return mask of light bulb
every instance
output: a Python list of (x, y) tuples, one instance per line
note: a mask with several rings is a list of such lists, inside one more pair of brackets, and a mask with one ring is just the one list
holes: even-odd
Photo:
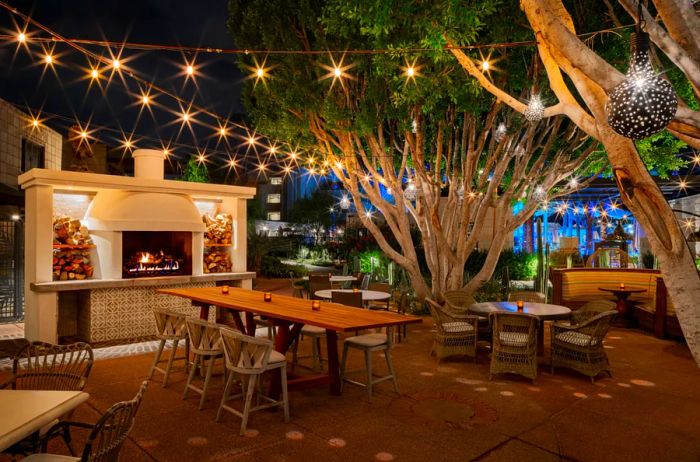
[(26, 41), (26, 35), (24, 32), (20, 32), (17, 36), (17, 39), (19, 43), (25, 43)]
[(265, 73), (264, 69), (260, 67), (258, 67), (256, 71), (256, 76), (259, 78), (263, 78)]
[(90, 73), (91, 78), (93, 79), (97, 79), (99, 76), (99, 71), (96, 69), (92, 69)]
[(408, 77), (414, 77), (415, 73), (415, 71), (414, 67), (411, 66), (407, 68), (406, 73)]
[(32, 121), (32, 125), (34, 128), (38, 128), (40, 124), (39, 120), (36, 118), (35, 117)]
[(490, 68), (490, 63), (487, 61), (482, 61), (481, 65), (481, 69), (484, 71), (488, 71)]
[(187, 75), (192, 76), (194, 73), (194, 67), (190, 64), (189, 63), (186, 67), (186, 71)]
[(47, 54), (44, 58), (44, 62), (47, 64), (52, 64), (53, 62), (53, 58), (51, 54)]
[(87, 139), (88, 135), (88, 133), (84, 130), (83, 129), (80, 133), (80, 137), (83, 139)]
[(333, 73), (334, 71), (334, 75), (336, 78), (341, 77), (342, 73), (342, 71), (339, 67), (335, 67)]
[(121, 65), (119, 59), (115, 59), (112, 61), (112, 65), (114, 69), (120, 69)]
[(148, 105), (150, 102), (150, 98), (148, 95), (144, 94), (145, 95), (142, 95), (141, 101), (143, 105)]

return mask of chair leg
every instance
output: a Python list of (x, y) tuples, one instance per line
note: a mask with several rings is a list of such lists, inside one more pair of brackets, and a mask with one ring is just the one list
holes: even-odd
[(161, 339), (159, 347), (157, 353), (156, 353), (152, 364), (147, 378), (149, 380), (151, 380), (155, 371), (155, 369), (159, 361), (165, 345), (166, 340), (165, 339)]
[(234, 376), (232, 372), (228, 376), (222, 398), (215, 420), (217, 422), (219, 422), (221, 418), (224, 409), (224, 405), (226, 404), (230, 391), (231, 386), (233, 385)]
[(319, 362), (320, 364), (319, 355), (319, 346), (320, 342), (318, 337), (313, 337), (311, 338), (312, 344), (313, 370), (318, 372), (319, 368)]
[(188, 376), (188, 379), (184, 390), (182, 400), (186, 399), (186, 398), (189, 388), (194, 376), (201, 358), (200, 355), (195, 354), (195, 356), (192, 367)]
[(162, 386), (164, 389), (167, 385), (167, 382), (170, 374), (173, 362), (177, 352), (177, 347), (180, 339), (175, 339), (173, 342), (169, 359), (165, 370), (163, 382)]
[(343, 385), (345, 380), (346, 359), (347, 361), (348, 351), (349, 347), (347, 343), (345, 345), (344, 343), (343, 353), (341, 362), (340, 381), (340, 390), (342, 394)]
[(202, 395), (200, 400), (199, 411), (203, 408), (211, 377), (214, 363), (216, 358), (212, 356), (209, 360), (209, 365), (208, 363), (207, 369), (206, 376), (202, 391)]
[(391, 375), (394, 386), (395, 392), (398, 394), (400, 394), (399, 388), (391, 356), (390, 350), (386, 349), (384, 353), (388, 369)]
[(240, 430), (240, 436), (244, 435), (247, 427), (247, 423), (250, 411), (253, 395), (258, 379), (258, 375), (249, 376), (247, 380), (245, 401)]
[(297, 363), (298, 361), (298, 348), (300, 340), (299, 336), (294, 341), (292, 348), (292, 371), (294, 371)]
[(289, 401), (288, 396), (287, 378), (286, 373), (286, 364), (283, 364), (280, 371), (281, 379), (281, 383), (283, 406), (285, 423), (290, 421)]
[(372, 356), (370, 350), (365, 350), (365, 360), (367, 371), (367, 385), (368, 395), (369, 401), (371, 401), (372, 395), (372, 386), (373, 388), (372, 379), (373, 375), (372, 374)]
[(185, 337), (185, 371), (188, 372), (190, 367), (190, 346), (189, 337)]

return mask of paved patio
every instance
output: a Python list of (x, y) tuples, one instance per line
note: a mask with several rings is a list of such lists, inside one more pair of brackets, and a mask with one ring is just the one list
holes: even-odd
[[(488, 350), (481, 350), (477, 364), (462, 358), (440, 363), (428, 355), (432, 337), (430, 320), (426, 317), (423, 325), (410, 326), (408, 340), (396, 346), (395, 359), (402, 394), (394, 394), (389, 383), (378, 384), (372, 404), (367, 401), (365, 390), (348, 384), (340, 397), (330, 396), (326, 388), (290, 393), (292, 422), (285, 424), (280, 411), (254, 413), (246, 437), (238, 437), (239, 420), (229, 414), (219, 423), (213, 422), (222, 389), (222, 377), (217, 376), (203, 412), (197, 410), (198, 399), (193, 395), (184, 402), (181, 397), (186, 375), (174, 372), (167, 389), (152, 381), (130, 438), (121, 454), (124, 461), (314, 461), (431, 460), (556, 461), (700, 461), (700, 372), (684, 345), (656, 339), (638, 331), (615, 329), (608, 335), (607, 346), (615, 377), (603, 377), (594, 384), (582, 376), (559, 369), (551, 376), (548, 367), (542, 367), (536, 384), (510, 376), (488, 380)], [(79, 410), (77, 418), (92, 422), (115, 401), (131, 398), (148, 371), (152, 354), (97, 360), (87, 388), (92, 398)], [(355, 354), (350, 369), (360, 368), (360, 354)], [(264, 286), (266, 290), (277, 285), (271, 281)]]

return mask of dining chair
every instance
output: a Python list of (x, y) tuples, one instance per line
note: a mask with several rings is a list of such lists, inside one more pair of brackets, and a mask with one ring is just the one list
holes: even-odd
[(355, 307), (364, 308), (363, 301), (362, 292), (351, 292), (331, 291), (331, 299), (332, 303), (336, 303), (348, 306)]
[[(189, 390), (193, 390), (201, 395), (199, 406), (200, 411), (203, 408), (210, 383), (214, 364), (216, 359), (223, 356), (223, 351), (221, 345), (221, 340), (220, 325), (195, 318), (187, 317), (186, 322), (187, 330), (191, 345), (191, 351), (194, 356), (194, 359), (183, 394), (182, 400), (186, 399)], [(197, 369), (204, 370), (204, 364), (208, 359), (208, 364), (206, 370), (206, 374), (202, 388), (200, 388), (192, 384)]]
[(529, 314), (498, 311), (490, 314), (492, 329), (492, 345), (490, 371), (489, 375), (490, 379), (496, 374), (507, 373), (512, 373), (521, 375), (531, 379), (534, 383), (537, 376), (537, 332), (540, 318)]
[(558, 322), (552, 323), (551, 354), (551, 369), (554, 374), (554, 367), (567, 367), (590, 377), (592, 384), (597, 375), (604, 371), (612, 377), (608, 358), (604, 348), (603, 341), (610, 328), (612, 321), (617, 314), (617, 310), (611, 310), (596, 315), (583, 322), (576, 324), (567, 324)]
[[(223, 326), (220, 331), (227, 368), (229, 372), (221, 402), (216, 417), (216, 422), (220, 421), (224, 410), (232, 413), (242, 419), (239, 435), (244, 436), (250, 413), (256, 411), (278, 406), (283, 408), (285, 422), (289, 422), (289, 406), (286, 373), (286, 359), (283, 354), (274, 350), (272, 342), (266, 339), (251, 337)], [(261, 376), (266, 372), (278, 369), (280, 374), (282, 399), (278, 400), (262, 394)], [(241, 411), (227, 404), (230, 400), (244, 398), (243, 410)], [(231, 391), (236, 376), (240, 376), (241, 386), (241, 392), (232, 396)], [(257, 387), (257, 404), (261, 399), (266, 402), (252, 407), (252, 401)]]
[[(367, 388), (369, 401), (372, 399), (373, 386), (377, 384), (392, 379), (395, 392), (399, 394), (399, 388), (391, 356), (391, 352), (393, 345), (391, 327), (387, 327), (385, 333), (372, 333), (354, 336), (345, 339), (343, 343), (343, 354), (341, 364), (341, 390), (342, 392), (343, 383), (346, 382)], [(346, 365), (348, 354), (350, 348), (356, 349), (364, 353), (365, 365), (367, 379), (366, 383), (348, 379), (346, 375)], [(383, 351), (389, 374), (375, 379), (372, 370), (372, 353), (377, 351)]]
[[(597, 315), (609, 311), (616, 311), (616, 303), (610, 300), (602, 299), (588, 301), (578, 309), (572, 312), (568, 320), (570, 325), (580, 324)], [(561, 322), (565, 324), (567, 322)]]
[(476, 302), (473, 296), (469, 295), (466, 291), (462, 290), (451, 290), (443, 292), (443, 297), (448, 309), (455, 311), (466, 313), (468, 312), (470, 306)]
[(297, 365), (299, 360), (309, 356), (298, 356), (298, 350), (300, 342), (305, 338), (310, 338), (312, 343), (312, 353), (310, 356), (313, 359), (313, 363), (312, 367), (314, 371), (322, 369), (323, 362), (324, 360), (321, 351), (321, 340), (326, 336), (326, 330), (316, 326), (304, 325), (301, 329), (299, 334), (293, 344), (292, 349), (292, 365), (293, 367)]
[[(173, 364), (175, 360), (184, 360), (185, 370), (189, 371), (189, 341), (185, 324), (186, 319), (186, 315), (165, 309), (157, 308), (153, 310), (155, 320), (156, 332), (156, 336), (160, 341), (159, 347), (156, 353), (148, 375), (146, 380), (151, 380), (155, 371), (164, 374), (162, 387), (166, 387), (167, 383)], [(168, 341), (172, 342), (170, 355), (165, 369), (158, 367), (158, 363), (162, 362), (161, 357), (165, 346)], [(184, 341), (185, 355), (178, 357), (176, 355), (179, 341)]]
[(291, 280), (292, 290), (292, 296), (300, 298), (305, 298), (304, 294), (308, 288), (306, 281), (302, 279), (296, 279), (293, 272), (290, 271), (289, 274)]
[(515, 290), (510, 292), (508, 299), (510, 301), (515, 301), (522, 300), (523, 302), (540, 303), (546, 303), (546, 298), (545, 294), (538, 292), (530, 290)]
[[(36, 341), (28, 343), (17, 352), (13, 359), (12, 372), (9, 379), (1, 385), (0, 389), (9, 388), (16, 390), (46, 390), (69, 391), (82, 391), (85, 387), (93, 365), (94, 357), (90, 344), (79, 342), (66, 345), (59, 345)], [(42, 432), (36, 432), (1, 452), (14, 455), (26, 455), (37, 450)], [(72, 439), (68, 427), (60, 434), (71, 454), (74, 454), (71, 444)], [(63, 416), (60, 420), (71, 419), (72, 411)]]
[[(384, 300), (369, 301), (367, 305), (368, 309), (381, 310), (389, 310), (390, 306), (390, 297)], [(370, 283), (368, 286), (368, 290), (370, 290), (388, 293), (388, 295), (391, 291), (391, 284), (387, 283)]]
[[(48, 432), (42, 443), (42, 453), (31, 455), (21, 460), (28, 462), (115, 462), (119, 460), (119, 454), (123, 445), (134, 425), (137, 412), (139, 408), (149, 381), (143, 381), (135, 397), (131, 400), (117, 403), (111, 406), (100, 418), (95, 424), (66, 421), (57, 423)], [(53, 434), (63, 433), (68, 427), (76, 427), (90, 430), (80, 458), (75, 458), (45, 453), (48, 441)]]
[(316, 292), (320, 290), (328, 290), (333, 289), (328, 275), (319, 275), (309, 274), (309, 298), (312, 300), (322, 300), (322, 298), (315, 295)]
[(362, 281), (360, 287), (361, 290), (368, 290), (369, 285), (371, 280), (371, 276), (367, 274), (365, 274), (362, 279)]

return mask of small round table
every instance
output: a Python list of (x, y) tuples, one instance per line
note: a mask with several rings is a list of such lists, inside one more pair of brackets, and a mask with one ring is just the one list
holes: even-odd
[(598, 290), (611, 293), (616, 297), (616, 308), (621, 317), (624, 319), (626, 326), (631, 326), (635, 324), (635, 319), (633, 313), (632, 304), (629, 300), (629, 297), (633, 294), (648, 292), (646, 289), (624, 288), (608, 288), (600, 287)]
[[(357, 280), (358, 279), (354, 276), (346, 275), (332, 275), (334, 276), (330, 276), (329, 281), (332, 283), (336, 283), (352, 282)], [(310, 277), (306, 276), (305, 275), (302, 279), (308, 281)]]
[[(359, 290), (362, 294), (362, 298), (363, 302), (372, 301), (388, 300), (391, 296), (389, 293), (381, 291), (369, 290)], [(316, 296), (321, 298), (328, 299), (332, 299), (332, 292), (343, 292), (350, 293), (354, 291), (351, 289), (325, 289), (314, 292)]]
[[(543, 303), (529, 302), (525, 302), (524, 305), (523, 313), (530, 314), (538, 317), (540, 321), (538, 331), (538, 354), (542, 355), (544, 347), (544, 327), (543, 322), (549, 320), (565, 319), (571, 316), (571, 311), (568, 307), (557, 305)], [(470, 305), (469, 312), (482, 316), (488, 316), (490, 313), (498, 311), (517, 312), (517, 307), (515, 302), (484, 302)]]

